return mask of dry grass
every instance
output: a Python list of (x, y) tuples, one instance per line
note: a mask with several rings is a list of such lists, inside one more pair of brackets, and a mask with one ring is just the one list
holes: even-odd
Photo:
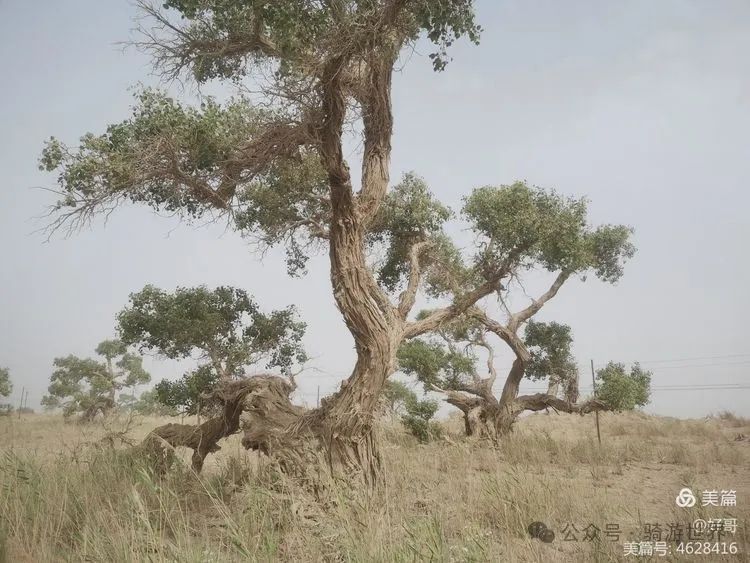
[[(200, 479), (184, 466), (158, 481), (129, 457), (117, 440), (101, 440), (104, 435), (116, 438), (125, 421), (111, 422), (108, 427), (67, 424), (50, 415), (0, 418), (0, 561), (373, 561), (616, 561), (637, 559), (623, 556), (623, 542), (638, 538), (646, 524), (686, 523), (696, 518), (737, 517), (738, 534), (723, 541), (736, 541), (741, 552), (730, 560), (747, 561), (750, 539), (747, 528), (750, 514), (750, 442), (733, 440), (740, 433), (750, 434), (749, 421), (725, 416), (686, 421), (634, 414), (602, 416), (603, 446), (597, 446), (593, 417), (536, 414), (520, 420), (516, 431), (496, 451), (462, 439), (457, 420), (447, 422), (447, 440), (420, 447), (396, 425), (384, 425), (381, 432), (387, 477), (386, 493), (371, 498), (344, 487), (330, 487), (328, 496), (320, 502), (278, 476), (264, 460), (242, 450), (237, 436), (225, 441), (221, 452), (209, 459)], [(736, 489), (738, 507), (678, 509), (673, 499), (685, 485), (697, 491), (708, 489)], [(622, 532), (619, 541), (563, 541), (562, 528), (617, 524)], [(559, 537), (549, 545), (527, 537), (526, 526), (534, 520), (544, 521)], [(137, 440), (161, 421), (140, 418), (127, 434)], [(718, 561), (721, 556), (658, 557), (662, 561)]]

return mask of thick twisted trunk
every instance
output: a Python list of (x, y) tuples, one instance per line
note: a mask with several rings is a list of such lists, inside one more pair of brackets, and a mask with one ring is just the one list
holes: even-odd
[(332, 284), (337, 305), (354, 339), (357, 358), (353, 371), (337, 393), (325, 399), (315, 415), (315, 433), (324, 446), (331, 470), (341, 467), (347, 474), (360, 473), (366, 482), (372, 486), (378, 481), (380, 473), (380, 458), (373, 432), (373, 422), (378, 400), (387, 379), (395, 371), (397, 351), (402, 338), (402, 322), (396, 310), (377, 285), (365, 261), (363, 240), (359, 228), (332, 226), (330, 251)]
[(347, 89), (342, 82), (349, 61), (345, 54), (329, 60), (321, 72), (320, 88), (322, 121), (319, 131), (319, 154), (327, 174), (330, 194), (331, 216), (327, 237), (329, 247), (330, 273), (334, 299), (353, 338), (357, 356), (353, 371), (337, 393), (323, 400), (319, 408), (303, 413), (295, 412), (285, 399), (251, 396), (243, 445), (274, 455), (287, 471), (305, 473), (310, 466), (311, 457), (322, 451), (332, 472), (341, 470), (347, 475), (358, 474), (371, 486), (378, 482), (381, 472), (380, 459), (373, 431), (373, 423), (379, 397), (387, 379), (395, 369), (397, 350), (404, 336), (405, 315), (390, 300), (380, 287), (366, 261), (365, 238), (370, 224), (380, 208), (388, 187), (392, 135), (391, 84), (392, 68), (401, 46), (398, 42), (389, 49), (380, 48), (372, 51), (362, 66), (363, 83), (356, 97), (361, 106), (364, 132), (364, 148), (360, 191), (355, 195), (348, 166), (342, 152), (342, 132), (347, 110)]
[(333, 472), (340, 466), (347, 474), (358, 473), (372, 486), (380, 479), (380, 460), (373, 432), (374, 413), (386, 380), (395, 370), (396, 353), (403, 336), (403, 317), (377, 283), (366, 261), (365, 238), (369, 224), (379, 209), (388, 188), (392, 129), (390, 90), (392, 66), (397, 50), (391, 58), (379, 56), (368, 61), (367, 81), (369, 86), (361, 99), (365, 140), (362, 170), (362, 186), (358, 195), (354, 194), (348, 167), (343, 157), (341, 137), (346, 107), (340, 76), (341, 61), (337, 61), (326, 75), (323, 97), (324, 122), (321, 137), (321, 157), (328, 173), (332, 218), (329, 228), (329, 251), (331, 280), (335, 301), (354, 340), (357, 358), (353, 371), (337, 393), (323, 401), (322, 406), (300, 420), (300, 427), (307, 426), (322, 447)]
[(245, 447), (258, 450), (273, 456), (285, 471), (305, 478), (316, 465), (318, 453), (322, 453), (332, 473), (349, 476), (358, 475), (370, 486), (378, 484), (381, 474), (381, 462), (372, 428), (378, 401), (387, 379), (395, 371), (397, 350), (403, 338), (403, 320), (398, 311), (378, 286), (365, 259), (363, 217), (353, 198), (346, 168), (340, 168), (337, 174), (329, 174), (332, 192), (338, 196), (332, 198), (333, 221), (330, 226), (329, 251), (334, 299), (354, 340), (357, 358), (353, 371), (337, 393), (322, 400), (320, 408), (305, 412), (290, 404), (287, 397), (277, 393), (253, 394), (246, 399), (245, 434), (243, 441)]
[(481, 435), (480, 420), (480, 415), (485, 402), (481, 397), (468, 395), (460, 392), (448, 391), (446, 401), (447, 402), (462, 411), (464, 419), (465, 432), (467, 436)]
[(286, 391), (268, 385), (263, 389), (250, 393), (245, 400), (243, 420), (244, 431), (243, 446), (259, 451), (274, 458), (285, 472), (306, 480), (317, 472), (322, 456), (332, 475), (360, 478), (370, 487), (377, 486), (381, 477), (381, 461), (373, 429), (378, 398), (388, 376), (393, 372), (395, 353), (399, 340), (397, 333), (391, 333), (375, 346), (361, 352), (352, 374), (336, 394), (323, 399), (320, 407), (309, 411), (291, 404)]

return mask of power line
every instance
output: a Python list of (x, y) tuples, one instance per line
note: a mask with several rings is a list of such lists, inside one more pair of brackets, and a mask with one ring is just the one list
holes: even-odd
[[(725, 385), (700, 385), (668, 386), (656, 386), (649, 388), (653, 392), (704, 391), (722, 391), (749, 390), (750, 385), (737, 385), (727, 384)], [(547, 388), (532, 387), (521, 389), (524, 391), (545, 392)], [(307, 398), (315, 398), (317, 393), (297, 392), (297, 395)], [(579, 390), (585, 392), (593, 391), (593, 388), (584, 387)], [(335, 390), (330, 392), (335, 392)]]
[(737, 358), (744, 357), (750, 357), (750, 353), (743, 353), (739, 354), (733, 354), (713, 356), (694, 357), (688, 358), (665, 359), (653, 360), (645, 360), (639, 362), (641, 363), (665, 363), (681, 361), (693, 361), (715, 359)]
[[(746, 390), (750, 389), (750, 385), (723, 386), (713, 385), (707, 385), (703, 386), (697, 385), (695, 386), (650, 387), (651, 391), (665, 392), (680, 391), (702, 391), (715, 390), (713, 391), (721, 390), (725, 391)], [(546, 388), (525, 388), (529, 391), (546, 391)], [(591, 388), (581, 388), (580, 391), (590, 392), (594, 390)]]
[(713, 367), (728, 366), (745, 365), (750, 364), (750, 360), (743, 360), (745, 361), (730, 362), (699, 364), (673, 365), (662, 366), (658, 366), (652, 369), (658, 370), (671, 369), (701, 368), (704, 367)]
[[(727, 355), (679, 358), (655, 360), (638, 360), (626, 361), (620, 360), (619, 363), (630, 364), (651, 364), (664, 363), (685, 362), (715, 360), (723, 360), (735, 358), (741, 359), (739, 361), (702, 364), (686, 364), (678, 366), (661, 366), (653, 369), (668, 369), (686, 367), (710, 367), (724, 365), (740, 365), (750, 363), (750, 354), (731, 354)], [(579, 366), (588, 366), (588, 363), (580, 363)]]

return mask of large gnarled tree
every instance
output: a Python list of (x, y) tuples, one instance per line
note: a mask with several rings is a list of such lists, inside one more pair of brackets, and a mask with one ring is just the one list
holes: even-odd
[[(479, 188), (464, 200), (463, 215), (473, 231), (476, 248), (468, 262), (455, 253), (451, 261), (442, 261), (437, 283), (426, 282), (437, 292), (443, 290), (448, 279), (451, 294), (465, 295), (477, 282), (472, 278), (499, 271), (504, 274), (493, 289), (500, 303), (499, 312), (489, 313), (477, 301), (465, 309), (461, 316), (434, 326), (433, 335), (406, 342), (399, 352), (400, 367), (407, 373), (417, 376), (430, 389), (445, 392), (448, 402), (464, 411), (467, 433), (484, 433), (496, 438), (509, 430), (519, 414), (526, 410), (541, 410), (551, 407), (569, 412), (586, 412), (607, 407), (603, 402), (593, 400), (577, 405), (573, 384), (577, 374), (570, 350), (572, 340), (568, 327), (555, 323), (535, 323), (531, 320), (570, 278), (593, 273), (603, 281), (613, 283), (622, 276), (624, 261), (633, 255), (634, 249), (629, 240), (631, 231), (628, 227), (607, 225), (594, 228), (587, 223), (587, 200), (566, 198), (552, 191), (517, 183), (509, 186)], [(514, 290), (523, 289), (521, 279), (532, 271), (554, 276), (548, 289), (522, 308), (510, 310)], [(488, 337), (493, 335), (509, 347), (515, 357), (498, 398), (494, 389), (498, 374), (494, 365), (495, 350)], [(550, 378), (549, 393), (519, 396), (520, 383), (525, 375), (533, 379)], [(475, 350), (486, 352), (488, 376), (483, 378), (477, 373)], [(429, 323), (445, 313), (423, 311), (417, 323)], [(556, 397), (559, 383), (569, 384), (565, 400)], [(526, 324), (525, 339), (518, 334)]]
[[(402, 345), (399, 355), (399, 367), (404, 373), (414, 376), (424, 384), (425, 390), (443, 394), (447, 403), (459, 409), (463, 414), (466, 434), (497, 440), (509, 431), (520, 414), (525, 411), (537, 411), (550, 408), (569, 413), (585, 413), (613, 408), (605, 402), (592, 399), (578, 404), (578, 373), (570, 351), (569, 327), (555, 323), (529, 322), (523, 339), (509, 328), (510, 323), (502, 324), (492, 319), (478, 309), (472, 309), (465, 316), (440, 328), (431, 337), (414, 339)], [(513, 364), (503, 380), (498, 381), (497, 354), (493, 336), (505, 342), (514, 354)], [(524, 377), (537, 381), (548, 380), (548, 392), (519, 396), (520, 384)], [(478, 367), (479, 357), (478, 351), (486, 355), (487, 375), (482, 376)], [(563, 398), (558, 396), (560, 384), (564, 388)]]
[[(396, 368), (396, 354), (403, 341), (435, 330), (496, 291), (531, 251), (539, 224), (510, 249), (494, 244), (494, 231), (508, 228), (489, 217), (477, 218), (478, 228), (491, 242), (468, 265), (442, 230), (451, 213), (431, 197), (423, 182), (411, 175), (389, 192), (392, 133), (391, 80), (398, 57), (424, 35), (437, 47), (430, 56), (436, 71), (444, 68), (450, 43), (464, 36), (476, 42), (479, 34), (471, 0), (338, 0), (327, 2), (228, 0), (168, 0), (162, 8), (141, 4), (154, 26), (145, 29), (141, 45), (154, 54), (158, 69), (173, 77), (187, 70), (199, 82), (214, 79), (240, 84), (255, 91), (222, 105), (208, 99), (198, 108), (187, 107), (159, 92), (141, 92), (131, 117), (99, 135), (85, 135), (76, 149), (51, 139), (40, 160), (44, 170), (59, 170), (60, 201), (54, 210), (53, 229), (65, 225), (75, 227), (125, 202), (139, 203), (187, 217), (224, 216), (236, 230), (264, 245), (285, 245), (290, 273), (300, 273), (314, 247), (327, 247), (333, 296), (354, 341), (357, 359), (351, 374), (335, 395), (323, 399), (320, 408), (300, 414), (271, 389), (263, 402), (259, 392), (248, 402), (249, 418), (244, 444), (286, 458), (289, 467), (311, 440), (324, 450), (331, 465), (359, 471), (370, 484), (378, 479), (380, 460), (372, 431), (375, 409), (386, 381)], [(345, 133), (354, 127), (362, 135), (362, 163), (358, 181), (353, 179), (343, 148)], [(421, 287), (450, 301), (447, 305), (418, 320), (409, 317)], [(608, 239), (606, 233), (591, 238), (592, 252), (603, 252)], [(502, 194), (484, 188), (477, 193), (502, 206)], [(564, 231), (569, 225), (553, 224), (542, 228)], [(503, 217), (514, 217), (514, 211), (506, 208)]]

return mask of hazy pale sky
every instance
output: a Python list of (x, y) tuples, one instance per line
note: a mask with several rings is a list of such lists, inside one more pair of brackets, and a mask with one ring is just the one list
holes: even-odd
[[(425, 54), (415, 53), (394, 82), (395, 135), (392, 179), (411, 169), (423, 176), (441, 199), (455, 207), (472, 188), (522, 179), (572, 195), (589, 197), (591, 221), (632, 224), (638, 252), (616, 287), (595, 281), (570, 280), (540, 316), (572, 325), (583, 385), (590, 384), (588, 362), (637, 361), (653, 371), (655, 392), (647, 411), (676, 416), (702, 416), (724, 409), (750, 415), (750, 389), (669, 390), (666, 386), (739, 384), (750, 386), (750, 345), (747, 341), (750, 276), (748, 260), (750, 149), (750, 4), (745, 1), (517, 1), (478, 1), (478, 18), (485, 30), (479, 48), (463, 43), (452, 51), (455, 60), (442, 75), (433, 73)], [(114, 336), (114, 318), (132, 293), (149, 283), (163, 287), (230, 284), (247, 289), (268, 309), (295, 303), (308, 324), (306, 343), (316, 369), (300, 377), (300, 399), (313, 405), (318, 385), (325, 395), (353, 366), (352, 342), (332, 301), (325, 256), (312, 261), (307, 278), (288, 279), (280, 253), (271, 253), (261, 263), (240, 237), (217, 226), (195, 229), (135, 207), (120, 210), (108, 221), (67, 239), (33, 233), (44, 224), (35, 219), (54, 198), (34, 186), (53, 186), (55, 177), (37, 171), (37, 161), (44, 139), (51, 135), (73, 143), (86, 131), (101, 132), (107, 124), (127, 117), (132, 99), (129, 88), (139, 82), (155, 85), (146, 56), (115, 44), (129, 38), (136, 10), (125, 0), (0, 0), (0, 47), (3, 82), (0, 97), (0, 365), (9, 367), (16, 387), (12, 399), (16, 405), (23, 385), (30, 390), (30, 406), (36, 406), (47, 388), (53, 357), (70, 354), (91, 355), (98, 341)], [(147, 364), (155, 380), (179, 375), (184, 366), (150, 359)], [(500, 368), (509, 365), (509, 352), (501, 348)]]

